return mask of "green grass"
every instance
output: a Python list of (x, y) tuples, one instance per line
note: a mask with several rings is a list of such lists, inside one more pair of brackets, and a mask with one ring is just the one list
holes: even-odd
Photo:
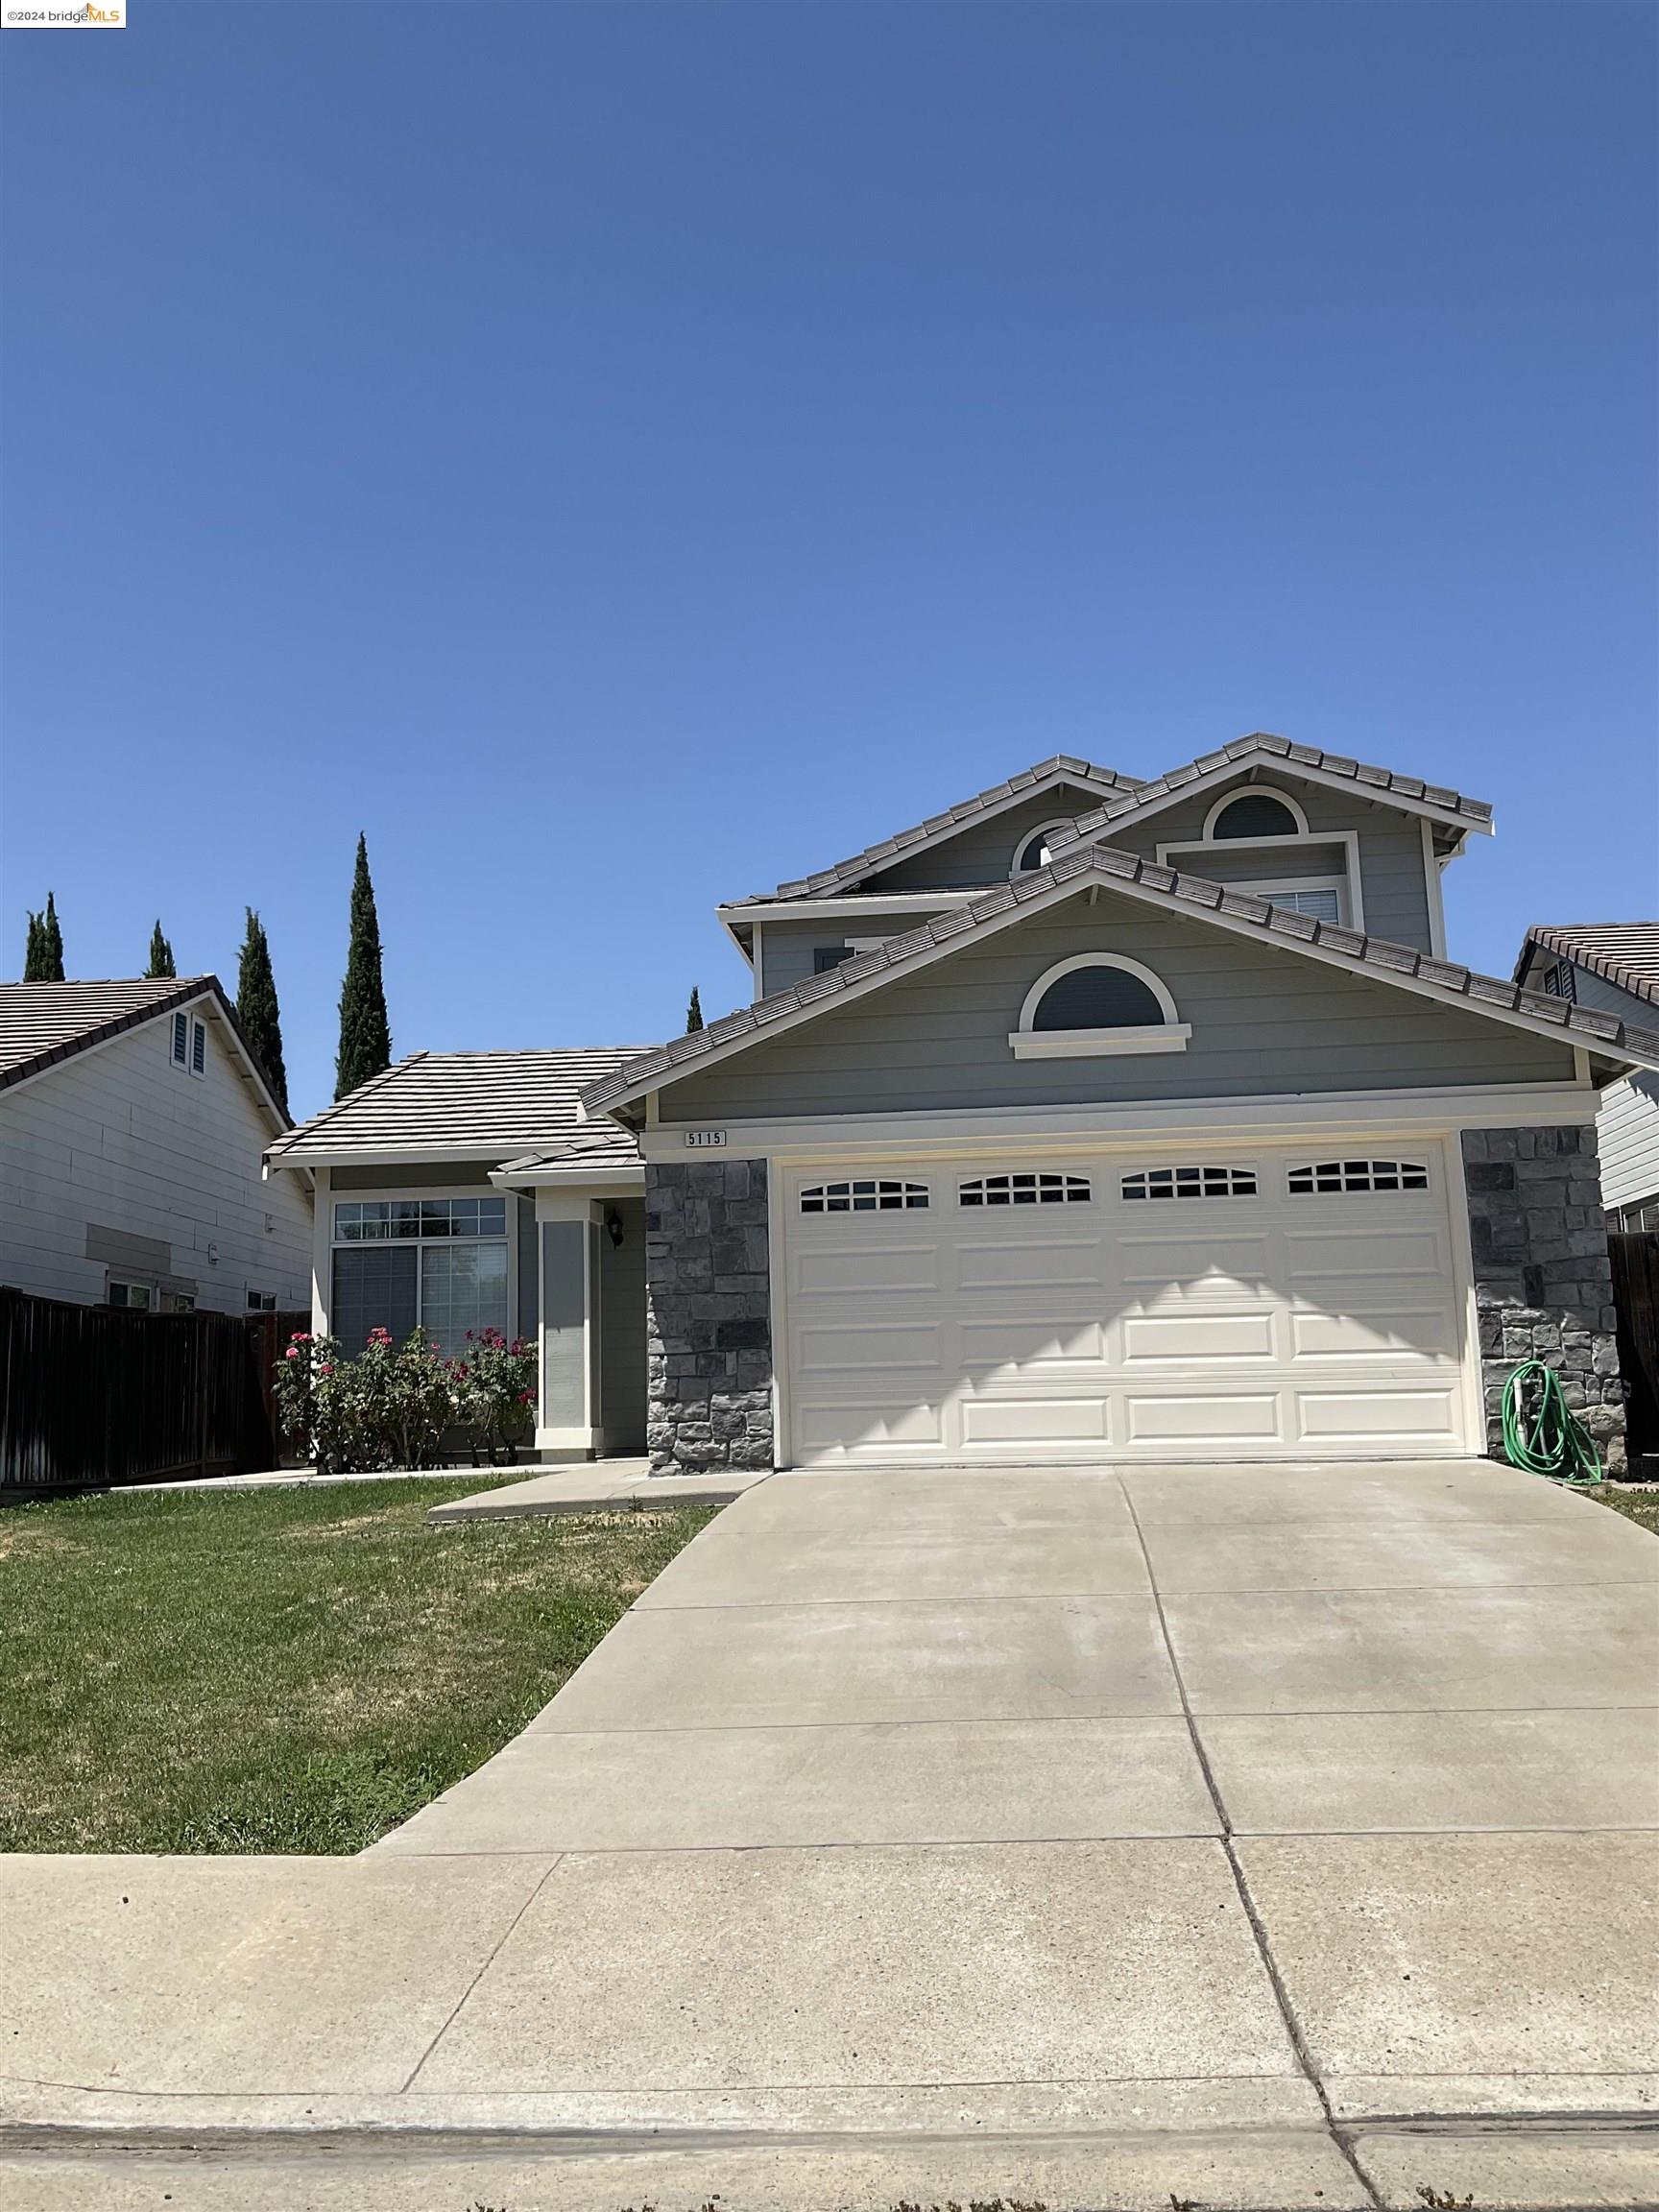
[(480, 1487), (476, 1476), (462, 1481), (391, 1481), (314, 1489), (108, 1495), (12, 1508), (0, 1516), (0, 1850), (325, 1854), (359, 1851), (487, 1759), (526, 1723), (711, 1512), (686, 1509), (426, 1527), (427, 1508)]
[(1640, 1489), (1614, 1490), (1605, 1484), (1583, 1493), (1630, 1519), (1648, 1531), (1659, 1534), (1659, 1483)]

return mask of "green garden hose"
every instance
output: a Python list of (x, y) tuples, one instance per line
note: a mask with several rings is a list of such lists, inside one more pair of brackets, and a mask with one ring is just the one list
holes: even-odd
[[(1515, 1366), (1505, 1382), (1502, 1406), (1503, 1436), (1506, 1457), (1519, 1469), (1554, 1479), (1572, 1486), (1589, 1486), (1604, 1479), (1600, 1455), (1591, 1434), (1566, 1403), (1558, 1372), (1534, 1358)], [(1526, 1402), (1528, 1391), (1536, 1394), (1529, 1410)]]

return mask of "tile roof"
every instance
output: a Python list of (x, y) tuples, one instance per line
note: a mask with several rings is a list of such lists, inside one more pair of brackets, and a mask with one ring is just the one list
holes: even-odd
[[(16, 1085), (83, 1051), (205, 996), (213, 999), (251, 1075), (258, 1072), (232, 1006), (217, 978), (211, 974), (180, 978), (112, 979), (55, 982), (11, 982), (0, 984), (0, 1090)], [(290, 1118), (271, 1099), (261, 1077), (258, 1086), (262, 1103), (283, 1130), (291, 1127)]]
[(1534, 945), (1567, 958), (1599, 976), (1659, 1007), (1659, 922), (1641, 923), (1534, 926), (1529, 928), (1516, 971), (1517, 980), (1527, 960), (1527, 947)]
[(830, 894), (878, 868), (894, 864), (945, 831), (965, 826), (1054, 780), (1069, 780), (1105, 794), (1140, 789), (1139, 780), (1070, 756), (1056, 755), (914, 827), (868, 848), (849, 859), (808, 877), (781, 884), (776, 891), (731, 902), (733, 906)]
[(1068, 852), (1077, 838), (1098, 837), (1125, 816), (1179, 796), (1186, 788), (1216, 771), (1249, 758), (1271, 757), (1281, 759), (1287, 768), (1307, 767), (1350, 780), (1365, 794), (1417, 800), (1466, 819), (1470, 828), (1490, 829), (1493, 810), (1489, 804), (1466, 798), (1455, 791), (1349, 757), (1300, 745), (1268, 733), (1254, 733), (1108, 801), (1090, 813), (1077, 816), (1054, 842)]
[(296, 1129), (267, 1151), (273, 1166), (352, 1153), (368, 1158), (419, 1158), (423, 1152), (500, 1161), (564, 1141), (580, 1127), (578, 1101), (583, 1088), (620, 1070), (640, 1053), (637, 1046), (412, 1054)]
[(1525, 1014), (1532, 1022), (1562, 1028), (1585, 1043), (1659, 1066), (1659, 1033), (1626, 1027), (1615, 1017), (1570, 1004), (1403, 946), (1311, 917), (1186, 873), (1170, 870), (1111, 846), (1072, 843), (1047, 867), (1012, 879), (967, 906), (955, 909), (776, 996), (758, 1000), (602, 1078), (583, 1094), (589, 1114), (604, 1112), (657, 1076), (670, 1076), (725, 1046), (760, 1035), (782, 1019), (819, 1005), (927, 953), (949, 950), (963, 939), (1070, 882), (1083, 889), (1092, 878), (1118, 885), (1138, 884), (1192, 912), (1221, 914), (1262, 940), (1335, 952), (1358, 969), (1399, 982), (1418, 981), (1468, 1000), (1477, 1011)]
[(550, 1167), (617, 1167), (642, 1166), (642, 1157), (636, 1134), (609, 1118), (581, 1126), (567, 1138), (504, 1164), (498, 1172), (506, 1177)]

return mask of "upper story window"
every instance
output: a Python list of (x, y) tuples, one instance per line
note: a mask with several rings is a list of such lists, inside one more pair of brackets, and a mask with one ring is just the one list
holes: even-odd
[(815, 946), (813, 952), (813, 974), (825, 974), (854, 957), (854, 949), (849, 944)]
[(1262, 838), (1308, 834), (1308, 823), (1298, 804), (1286, 794), (1262, 787), (1253, 787), (1223, 797), (1211, 811), (1203, 830), (1207, 841)]
[(1173, 997), (1153, 971), (1123, 955), (1102, 952), (1079, 955), (1055, 965), (1039, 976), (1026, 995), (1010, 1046), (1018, 1058), (1079, 1057), (1185, 1050), (1191, 1027), (1180, 1022)]
[(1044, 824), (1027, 834), (1020, 846), (1016, 856), (1015, 873), (1026, 873), (1046, 867), (1054, 856), (1050, 841), (1072, 827), (1071, 818), (1062, 817)]

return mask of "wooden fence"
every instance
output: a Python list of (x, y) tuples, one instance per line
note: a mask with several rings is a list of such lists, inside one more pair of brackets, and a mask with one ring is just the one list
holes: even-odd
[(1627, 1387), (1627, 1441), (1632, 1459), (1659, 1460), (1659, 1231), (1610, 1233), (1609, 1239), (1621, 1369)]
[(261, 1470), (277, 1464), (269, 1369), (288, 1330), (308, 1325), (301, 1315), (159, 1314), (60, 1303), (0, 1287), (0, 1494), (29, 1495)]

